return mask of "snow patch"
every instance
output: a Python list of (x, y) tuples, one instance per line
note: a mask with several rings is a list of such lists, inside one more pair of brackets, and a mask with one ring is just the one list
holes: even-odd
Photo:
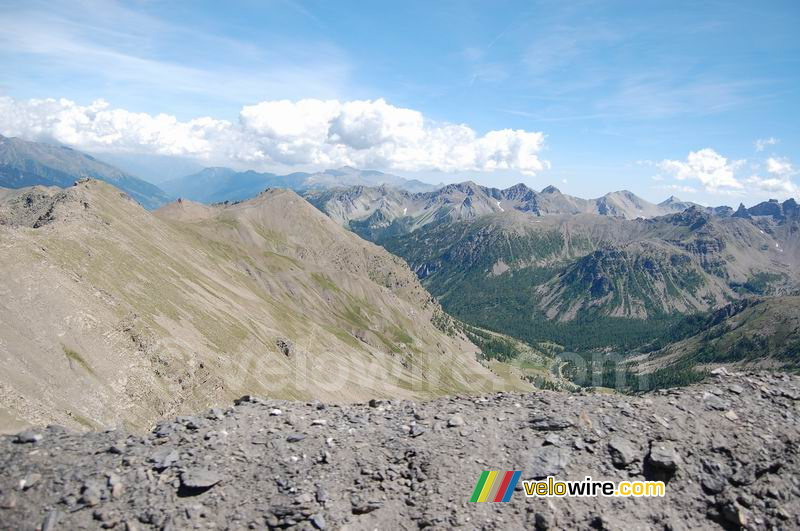
[(501, 201), (497, 201), (497, 205), (501, 212), (502, 212), (506, 211), (501, 207)]

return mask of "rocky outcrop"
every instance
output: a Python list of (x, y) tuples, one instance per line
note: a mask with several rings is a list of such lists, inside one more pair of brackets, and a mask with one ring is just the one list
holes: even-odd
[[(90, 528), (139, 529), (201, 528), (364, 529), (412, 528), (519, 529), (788, 529), (800, 526), (800, 422), (800, 377), (758, 373), (729, 375), (723, 372), (706, 384), (638, 396), (546, 392), (446, 398), (428, 402), (370, 400), (369, 404), (341, 406), (241, 398), (235, 407), (162, 422), (147, 437), (132, 436), (120, 431), (77, 434), (55, 427), (0, 438), (0, 523), (9, 528), (77, 529)], [(482, 470), (522, 470), (522, 480), (553, 475), (563, 479), (632, 480), (658, 479), (667, 482), (664, 498), (525, 498), (521, 482), (508, 503), (472, 503), (468, 501)]]

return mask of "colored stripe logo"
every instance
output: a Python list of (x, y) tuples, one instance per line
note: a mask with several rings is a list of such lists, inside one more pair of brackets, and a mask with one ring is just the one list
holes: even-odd
[(511, 496), (515, 489), (521, 475), (521, 471), (483, 471), (478, 481), (469, 502), (510, 502)]

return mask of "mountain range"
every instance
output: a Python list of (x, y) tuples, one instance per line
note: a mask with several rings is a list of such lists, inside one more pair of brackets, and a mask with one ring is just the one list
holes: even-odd
[[(147, 209), (153, 210), (179, 197), (205, 203), (246, 200), (256, 196), (267, 188), (283, 188), (302, 191), (354, 186), (388, 186), (414, 192), (431, 191), (438, 187), (423, 182), (373, 170), (362, 170), (346, 167), (313, 173), (298, 172), (285, 175), (257, 172), (252, 170), (242, 171), (220, 167), (209, 167), (185, 176), (166, 180), (160, 175), (150, 175), (154, 171), (175, 171), (193, 166), (187, 162), (177, 161), (172, 168), (163, 158), (151, 157), (137, 162), (122, 154), (105, 154), (101, 156), (135, 169), (145, 180), (93, 156), (62, 145), (28, 141), (17, 138), (8, 138), (0, 135), (0, 188), (21, 188), (34, 185), (68, 187), (80, 178), (94, 178), (110, 183), (129, 194)], [(150, 184), (157, 180), (161, 185)]]
[(190, 175), (162, 183), (162, 187), (173, 196), (205, 203), (243, 200), (253, 197), (265, 189), (276, 187), (302, 191), (354, 186), (386, 186), (414, 192), (429, 191), (437, 187), (417, 180), (411, 180), (374, 170), (360, 170), (349, 167), (344, 167), (313, 173), (298, 172), (284, 175), (251, 171), (239, 171), (222, 167), (210, 167)]
[[(611, 192), (597, 199), (584, 199), (564, 194), (554, 186), (549, 186), (538, 192), (521, 183), (506, 189), (489, 188), (470, 182), (445, 185), (434, 191), (418, 193), (384, 187), (369, 187), (359, 186), (312, 191), (304, 194), (308, 200), (338, 222), (356, 228), (361, 233), (370, 232), (374, 238), (383, 233), (394, 234), (411, 232), (428, 224), (474, 220), (483, 216), (513, 211), (525, 213), (531, 216), (568, 215), (590, 214), (623, 219), (649, 218), (686, 210), (691, 207), (701, 207), (693, 203), (681, 201), (673, 196), (659, 204), (653, 204), (628, 191)], [(720, 212), (733, 211), (725, 206)]]
[(685, 318), (714, 312), (736, 301), (762, 296), (784, 296), (800, 293), (800, 214), (795, 200), (765, 202), (749, 208), (706, 208), (672, 198), (656, 206), (625, 192), (612, 193), (595, 200), (582, 200), (566, 196), (551, 186), (538, 193), (520, 184), (502, 191), (465, 183), (422, 194), (411, 194), (389, 189), (356, 187), (308, 193), (309, 200), (336, 221), (404, 259), (449, 313), (466, 322), (506, 334), (534, 345), (549, 341), (576, 352), (610, 349), (627, 354), (667, 340), (678, 340)]

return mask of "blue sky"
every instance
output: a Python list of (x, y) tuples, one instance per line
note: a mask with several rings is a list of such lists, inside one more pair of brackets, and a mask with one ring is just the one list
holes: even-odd
[[(1, 132), (39, 139), (50, 138), (95, 152), (147, 153), (257, 169), (311, 169), (345, 161), (438, 182), (468, 179), (500, 187), (523, 181), (538, 189), (550, 184), (586, 198), (624, 187), (654, 201), (673, 194), (708, 204), (751, 202), (769, 197), (798, 196), (800, 47), (800, 2), (739, 2), (613, 2), (305, 2), (297, 0), (225, 2), (0, 2)], [(341, 105), (296, 105), (304, 99)], [(288, 99), (289, 107), (268, 103)], [(30, 99), (55, 99), (48, 105)], [(381, 105), (346, 104), (383, 101)]]

